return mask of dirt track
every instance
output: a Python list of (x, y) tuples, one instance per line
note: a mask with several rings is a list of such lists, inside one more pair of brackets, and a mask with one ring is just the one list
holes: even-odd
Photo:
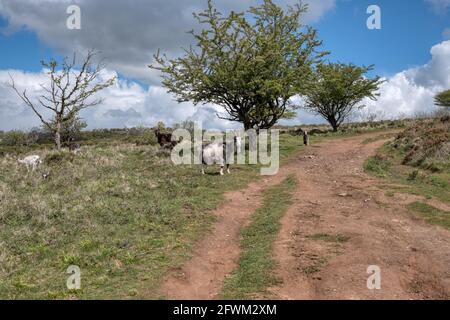
[[(400, 193), (388, 198), (379, 186), (381, 182), (365, 174), (362, 167), (364, 162), (385, 141), (363, 144), (363, 140), (380, 134), (371, 134), (344, 139), (327, 141), (317, 146), (309, 147), (281, 168), (277, 176), (264, 178), (243, 190), (227, 194), (227, 202), (215, 211), (218, 219), (209, 235), (198, 244), (192, 258), (179, 270), (175, 270), (168, 275), (161, 293), (169, 299), (213, 299), (218, 297), (224, 278), (234, 270), (240, 254), (239, 243), (240, 229), (244, 226), (260, 203), (259, 195), (266, 187), (279, 183), (289, 174), (295, 174), (300, 182), (292, 206), (282, 220), (282, 227), (275, 245), (274, 255), (278, 263), (277, 275), (282, 279), (282, 284), (269, 290), (269, 297), (283, 299), (445, 299), (450, 297), (450, 232), (424, 223), (407, 212), (404, 205), (418, 198)], [(381, 290), (368, 290), (366, 285), (368, 276), (366, 272), (369, 265), (378, 265), (381, 269)], [(338, 236), (339, 241), (325, 241), (312, 237), (319, 234)]]

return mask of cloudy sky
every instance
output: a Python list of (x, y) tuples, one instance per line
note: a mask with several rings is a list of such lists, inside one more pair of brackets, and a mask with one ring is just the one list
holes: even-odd
[[(101, 93), (105, 100), (103, 104), (82, 114), (90, 128), (109, 127), (120, 127), (142, 125), (151, 126), (160, 120), (170, 124), (189, 119), (203, 121), (205, 128), (228, 128), (236, 125), (218, 119), (215, 113), (220, 112), (220, 107), (210, 105), (193, 107), (190, 103), (177, 104), (161, 85), (158, 74), (145, 67), (152, 62), (152, 56), (159, 48), (172, 56), (177, 56), (193, 39), (185, 32), (197, 27), (191, 13), (205, 8), (206, 0), (77, 0), (0, 0), (0, 130), (27, 129), (39, 125), (39, 121), (26, 106), (22, 104), (6, 84), (11, 73), (19, 88), (26, 88), (31, 96), (39, 96), (41, 87), (47, 80), (40, 64), (41, 59), (69, 55), (75, 51), (85, 53), (90, 47), (101, 51), (108, 64), (108, 69), (102, 74), (105, 78), (114, 75), (120, 76), (117, 84)], [(303, 21), (318, 29), (319, 36), (324, 42), (324, 49), (332, 52), (328, 59), (332, 61), (349, 62), (366, 65), (375, 64), (375, 70), (371, 73), (384, 77), (387, 81), (380, 90), (381, 96), (377, 102), (367, 101), (367, 107), (385, 117), (405, 116), (433, 110), (433, 97), (436, 92), (450, 87), (450, 0), (309, 0), (309, 13), (303, 17)], [(370, 30), (366, 27), (367, 7), (375, 3), (382, 9), (382, 30)], [(223, 11), (242, 10), (259, 2), (255, 0), (215, 0), (215, 4)], [(66, 28), (67, 6), (77, 4), (81, 9), (81, 30), (70, 30)], [(290, 123), (309, 123), (322, 121), (316, 117), (300, 111), (296, 120)], [(295, 0), (274, 0), (281, 5), (293, 4)]]

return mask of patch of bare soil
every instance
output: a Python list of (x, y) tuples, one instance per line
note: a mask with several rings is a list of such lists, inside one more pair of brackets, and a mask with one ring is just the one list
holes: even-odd
[(261, 194), (265, 188), (282, 182), (283, 178), (287, 176), (288, 168), (280, 168), (279, 174), (273, 177), (261, 179), (257, 182), (250, 184), (246, 189), (225, 194), (226, 199), (225, 203), (213, 212), (217, 219), (208, 235), (197, 244), (192, 257), (187, 263), (180, 268), (170, 272), (162, 288), (161, 294), (169, 299), (183, 300), (188, 299), (195, 300), (216, 299), (221, 291), (224, 279), (236, 268), (240, 253), (240, 229), (247, 224), (252, 214), (261, 204)]
[[(275, 246), (274, 252), (279, 263), (278, 274), (283, 281), (281, 285), (270, 290), (280, 299), (446, 299), (450, 297), (450, 233), (438, 227), (428, 225), (408, 212), (404, 204), (415, 201), (409, 195), (390, 198), (384, 195), (385, 191), (377, 187), (382, 182), (365, 174), (362, 169), (364, 161), (385, 141), (379, 141), (366, 145), (361, 144), (362, 137), (327, 142), (318, 149), (313, 149), (316, 157), (299, 162), (297, 169), (297, 176), (300, 181), (295, 203), (282, 220), (282, 228)], [(372, 265), (380, 266), (381, 272), (381, 290), (371, 290), (367, 289), (367, 268)]]
[[(210, 233), (196, 245), (192, 258), (180, 268), (169, 273), (161, 289), (161, 294), (170, 299), (217, 299), (225, 278), (236, 268), (240, 253), (240, 231), (250, 220), (251, 215), (261, 203), (261, 194), (266, 188), (279, 183), (290, 174), (294, 173), (300, 181), (293, 205), (282, 220), (282, 228), (274, 247), (274, 254), (278, 264), (277, 274), (282, 281), (280, 285), (269, 290), (280, 299), (428, 299), (432, 298), (445, 299), (450, 296), (450, 233), (438, 227), (428, 225), (407, 212), (403, 202), (385, 196), (378, 180), (370, 177), (363, 172), (363, 163), (384, 141), (362, 144), (367, 138), (376, 137), (379, 133), (337, 140), (330, 140), (319, 145), (309, 147), (282, 167), (278, 175), (261, 179), (242, 190), (226, 194), (227, 201), (213, 213), (218, 217)], [(367, 289), (367, 267), (374, 264), (381, 268), (381, 290), (371, 290)]]

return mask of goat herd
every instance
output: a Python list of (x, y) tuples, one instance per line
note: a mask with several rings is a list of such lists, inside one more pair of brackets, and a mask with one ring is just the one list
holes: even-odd
[[(220, 175), (224, 175), (224, 169), (226, 164), (227, 173), (230, 173), (229, 167), (230, 165), (228, 160), (233, 158), (234, 154), (238, 154), (242, 152), (242, 142), (241, 137), (235, 136), (233, 141), (217, 142), (203, 142), (201, 152), (198, 153), (201, 155), (202, 170), (202, 174), (205, 174), (205, 166), (217, 164), (221, 166)], [(174, 148), (177, 144), (181, 143), (182, 139), (177, 141), (173, 141), (171, 133), (163, 132), (159, 129), (155, 129), (154, 132), (157, 138), (158, 144), (163, 148), (170, 149)], [(43, 161), (39, 155), (31, 155), (22, 159), (18, 159), (18, 163), (25, 165), (28, 172), (36, 170), (43, 162)], [(74, 154), (78, 154), (81, 150), (81, 145), (72, 141), (68, 146), (69, 151)], [(304, 144), (309, 145), (309, 133), (300, 129), (294, 133), (303, 136)], [(49, 173), (41, 175), (45, 178), (49, 177)]]
[[(220, 165), (220, 175), (224, 174), (225, 164), (228, 173), (230, 173), (229, 167), (229, 163), (227, 163), (227, 159), (231, 159), (235, 153), (240, 153), (241, 147), (241, 138), (236, 136), (233, 141), (219, 142), (207, 142), (203, 143), (201, 152), (202, 174), (205, 174), (205, 166), (216, 164)], [(172, 141), (172, 133), (161, 132), (158, 128), (154, 131), (159, 144), (162, 148), (171, 149), (183, 140), (176, 141)], [(30, 155), (23, 158), (18, 158), (18, 163), (24, 165), (28, 172), (34, 172), (43, 162), (41, 156), (37, 155)], [(74, 154), (78, 154), (81, 150), (80, 144), (71, 142), (68, 146), (69, 151)], [(41, 175), (45, 178), (48, 177), (49, 173)]]

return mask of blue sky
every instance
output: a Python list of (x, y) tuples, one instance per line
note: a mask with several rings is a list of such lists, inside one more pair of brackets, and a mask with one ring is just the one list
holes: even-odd
[[(188, 119), (200, 119), (215, 127), (226, 128), (231, 124), (219, 121), (215, 115), (220, 108), (216, 106), (195, 107), (189, 104), (176, 104), (161, 86), (159, 75), (146, 67), (152, 61), (152, 54), (159, 48), (173, 56), (180, 54), (180, 48), (190, 44), (191, 38), (185, 33), (196, 25), (191, 13), (204, 7), (206, 0), (136, 0), (132, 2), (117, 0), (42, 0), (38, 1), (18, 0), (0, 0), (0, 116), (0, 131), (18, 127), (25, 129), (39, 124), (32, 113), (23, 106), (4, 84), (8, 79), (8, 73), (13, 73), (21, 87), (31, 86), (36, 89), (45, 79), (39, 60), (69, 55), (74, 51), (83, 52), (94, 47), (103, 53), (108, 63), (108, 73), (120, 75), (120, 81), (116, 86), (105, 92), (105, 104), (83, 115), (91, 127), (118, 127), (150, 124), (162, 120), (170, 124)], [(382, 96), (376, 104), (369, 102), (370, 109), (390, 117), (433, 109), (432, 97), (437, 91), (450, 86), (450, 0), (307, 0), (311, 7), (304, 19), (317, 30), (326, 50), (332, 51), (329, 60), (354, 63), (358, 65), (376, 65), (371, 75), (381, 75), (389, 81), (381, 89)], [(67, 6), (75, 3), (80, 6), (82, 14), (82, 30), (69, 30), (65, 27)], [(366, 27), (367, 7), (374, 4), (381, 8), (382, 30), (370, 30)], [(254, 4), (257, 0), (215, 0), (220, 10), (234, 9), (241, 11)], [(312, 115), (301, 112), (295, 122), (317, 122), (322, 120)], [(295, 0), (274, 0), (281, 5), (292, 4)]]
[[(331, 58), (337, 60), (359, 64), (375, 64), (377, 72), (382, 75), (389, 75), (414, 66), (425, 64), (430, 58), (429, 50), (433, 45), (442, 41), (444, 29), (450, 27), (450, 11), (443, 11), (439, 14), (426, 2), (422, 0), (385, 0), (379, 1), (353, 0), (338, 2), (336, 8), (330, 12), (315, 26), (319, 31), (320, 36), (324, 41), (325, 47), (332, 52)], [(376, 4), (381, 8), (382, 18), (382, 30), (370, 30), (365, 27), (367, 18), (366, 9), (370, 4)]]
[[(424, 64), (430, 59), (429, 49), (435, 44), (443, 40), (443, 32), (446, 28), (450, 28), (450, 10), (437, 13), (429, 3), (423, 0), (381, 0), (377, 1), (357, 0), (340, 0), (334, 9), (326, 13), (319, 21), (312, 24), (319, 32), (319, 36), (324, 42), (324, 48), (332, 52), (329, 59), (345, 62), (352, 62), (358, 64), (376, 64), (376, 73), (383, 75), (389, 75), (411, 67)], [(39, 61), (54, 56), (58, 56), (58, 52), (40, 40), (34, 31), (23, 28), (11, 34), (0, 33), (1, 50), (0, 55), (0, 69), (18, 69), (38, 72), (41, 68)], [(366, 8), (372, 4), (376, 4), (382, 9), (382, 30), (369, 30), (366, 26), (367, 17)], [(7, 27), (9, 21), (4, 17), (0, 17), (0, 29)]]
[[(0, 41), (1, 45), (0, 58), (0, 69), (18, 69), (30, 71), (37, 71), (41, 70), (40, 60), (49, 58), (56, 53), (44, 43), (40, 42), (36, 34), (32, 31), (24, 29), (9, 35), (0, 32)], [(0, 16), (0, 29), (7, 27), (7, 20)]]

